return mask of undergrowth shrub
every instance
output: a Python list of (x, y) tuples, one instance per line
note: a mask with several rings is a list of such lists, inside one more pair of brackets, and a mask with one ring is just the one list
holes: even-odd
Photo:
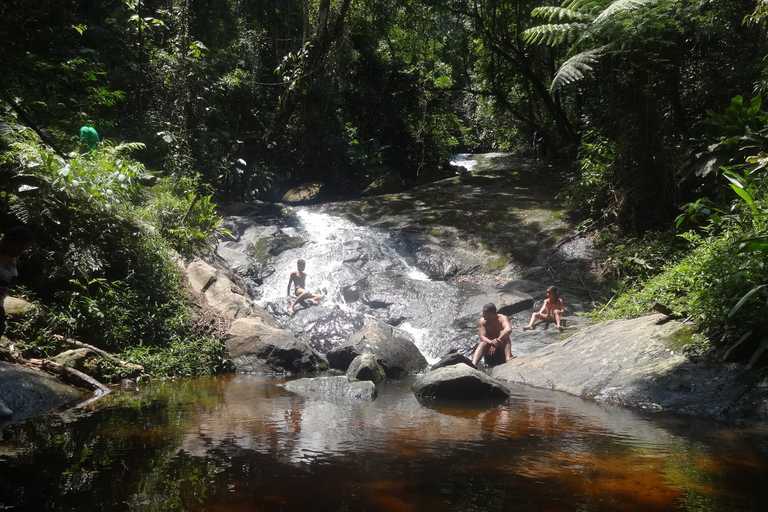
[[(768, 125), (758, 129), (744, 127), (743, 116), (713, 116), (722, 123), (734, 124), (726, 132), (739, 134), (721, 140), (711, 146), (710, 153), (727, 152), (729, 166), (720, 166), (717, 175), (723, 190), (716, 193), (729, 199), (723, 202), (704, 197), (683, 207), (676, 226), (689, 229), (678, 236), (688, 242), (690, 248), (683, 257), (679, 251), (659, 274), (645, 276), (643, 268), (635, 268), (634, 275), (621, 281), (626, 286), (609, 305), (592, 315), (598, 320), (631, 316), (647, 313), (658, 303), (672, 310), (673, 314), (694, 320), (708, 340), (709, 348), (726, 358), (746, 361), (749, 368), (763, 363), (768, 341)], [(760, 113), (761, 100), (758, 96), (748, 104), (749, 118), (764, 122), (768, 117)], [(726, 112), (741, 112), (745, 107), (739, 97)], [(768, 374), (768, 366), (759, 367), (759, 375)]]
[(565, 207), (578, 218), (597, 221), (604, 220), (612, 221), (615, 216), (618, 200), (616, 190), (616, 173), (614, 162), (616, 155), (616, 148), (607, 138), (600, 135), (595, 131), (589, 131), (584, 136), (579, 148), (578, 157), (579, 173), (565, 188), (561, 195)]
[[(27, 133), (22, 133), (0, 160), (0, 168), (16, 176), (26, 176), (27, 186), (6, 193), (8, 210), (36, 234), (37, 245), (25, 255), (20, 270), (26, 298), (41, 304), (45, 311), (44, 318), (25, 324), (30, 329), (16, 334), (39, 345), (38, 352), (48, 353), (65, 348), (49, 341), (52, 333), (85, 342), (128, 359), (135, 356), (147, 361), (149, 373), (162, 376), (186, 376), (212, 373), (226, 368), (223, 345), (210, 333), (195, 326), (195, 301), (188, 295), (180, 270), (174, 261), (177, 252), (186, 255), (197, 253), (216, 231), (219, 219), (214, 213), (209, 197), (199, 195), (194, 179), (169, 177), (162, 179), (156, 190), (141, 186), (141, 176), (147, 173), (143, 166), (128, 155), (139, 144), (116, 145), (107, 143), (86, 155), (63, 159), (41, 145)], [(109, 368), (111, 363), (105, 362), (101, 374), (119, 377), (122, 370)]]

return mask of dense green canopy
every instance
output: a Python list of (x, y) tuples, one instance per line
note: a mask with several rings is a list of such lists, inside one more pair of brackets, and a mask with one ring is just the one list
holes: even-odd
[[(181, 181), (191, 209), (199, 199), (277, 199), (287, 188), (311, 178), (334, 184), (336, 197), (353, 197), (385, 173), (396, 172), (407, 184), (440, 177), (446, 157), (455, 152), (500, 150), (530, 155), (533, 130), (545, 132), (551, 157), (573, 167), (574, 177), (564, 199), (578, 223), (646, 241), (675, 223), (682, 207), (686, 213), (676, 227), (692, 231), (658, 250), (641, 241), (649, 254), (639, 255), (632, 245), (612, 258), (611, 267), (628, 287), (644, 282), (697, 251), (723, 253), (713, 241), (729, 236), (728, 247), (745, 258), (744, 265), (724, 270), (739, 283), (713, 292), (725, 301), (702, 319), (711, 331), (730, 340), (751, 340), (759, 346), (766, 334), (765, 271), (759, 262), (764, 255), (766, 118), (761, 105), (766, 86), (765, 4), (749, 0), (449, 0), (52, 0), (42, 3), (5, 0), (0, 5), (0, 106), (4, 129), (23, 125), (35, 131), (45, 149), (63, 159), (77, 147), (80, 126), (93, 124), (102, 140), (137, 143), (132, 154), (146, 169)], [(27, 170), (22, 160), (10, 157), (0, 171), (6, 216)], [(667, 290), (672, 305), (687, 293)], [(679, 304), (679, 311), (696, 315), (693, 304)]]

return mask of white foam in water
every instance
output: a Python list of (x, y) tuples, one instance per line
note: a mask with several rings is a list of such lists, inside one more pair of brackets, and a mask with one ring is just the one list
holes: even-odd
[(471, 154), (456, 154), (450, 162), (453, 165), (458, 166), (462, 166), (466, 168), (470, 171), (473, 171), (475, 166), (477, 162), (471, 158)]
[(298, 223), (293, 227), (283, 227), (285, 235), (300, 237), (305, 241), (301, 247), (290, 248), (280, 253), (273, 262), (275, 271), (264, 277), (257, 303), (263, 307), (288, 307), (290, 301), (286, 295), (286, 286), (290, 272), (295, 271), (297, 258), (306, 260), (308, 274), (307, 287), (310, 291), (326, 295), (322, 305), (326, 307), (352, 311), (356, 310), (358, 304), (347, 304), (343, 294), (343, 287), (366, 275), (366, 271), (356, 268), (363, 263), (355, 263), (368, 249), (374, 252), (369, 256), (378, 260), (371, 268), (384, 269), (387, 274), (404, 277), (412, 282), (409, 291), (410, 300), (418, 300), (425, 304), (420, 305), (435, 314), (417, 317), (409, 317), (408, 307), (402, 304), (394, 304), (398, 316), (408, 317), (410, 323), (404, 322), (397, 326), (412, 336), (416, 346), (431, 365), (439, 359), (434, 357), (444, 349), (436, 340), (443, 339), (445, 322), (437, 317), (447, 314), (446, 304), (452, 300), (453, 294), (444, 283), (434, 281), (397, 250), (398, 245), (389, 232), (381, 229), (359, 226), (344, 218), (328, 214), (311, 207), (294, 207), (293, 211)]
[(398, 326), (398, 328), (412, 335), (414, 339), (414, 343), (419, 350), (425, 357), (428, 363), (431, 365), (437, 362), (440, 359), (431, 355), (430, 356), (428, 348), (425, 343), (432, 330), (425, 328), (419, 328), (413, 327), (410, 323), (406, 322)]
[(425, 281), (430, 281), (429, 276), (422, 271), (414, 267), (411, 267), (407, 274), (407, 277), (412, 280)]

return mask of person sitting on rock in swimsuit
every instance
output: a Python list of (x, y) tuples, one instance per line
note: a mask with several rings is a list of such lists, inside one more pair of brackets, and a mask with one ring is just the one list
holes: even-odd
[(290, 274), (287, 292), (290, 297), (291, 284), (295, 284), (295, 292), (296, 298), (288, 309), (289, 314), (293, 314), (296, 304), (304, 300), (312, 305), (317, 305), (317, 301), (323, 300), (324, 295), (320, 294), (314, 294), (305, 289), (307, 275), (304, 271), (306, 263), (302, 258), (297, 261), (297, 270)]
[(509, 318), (505, 315), (496, 313), (496, 307), (494, 303), (489, 303), (483, 306), (482, 315), (479, 321), (479, 333), (480, 341), (475, 350), (472, 359), (472, 363), (477, 366), (481, 358), (485, 357), (486, 363), (491, 364), (498, 364), (509, 361), (515, 358), (511, 353), (511, 346), (509, 338), (512, 328)]
[(550, 286), (547, 290), (547, 298), (544, 302), (540, 311), (532, 314), (530, 322), (527, 326), (522, 327), (523, 330), (534, 330), (536, 320), (541, 320), (547, 322), (554, 322), (560, 332), (564, 329), (561, 318), (564, 312), (564, 307), (562, 299), (558, 297), (558, 289), (554, 286)]

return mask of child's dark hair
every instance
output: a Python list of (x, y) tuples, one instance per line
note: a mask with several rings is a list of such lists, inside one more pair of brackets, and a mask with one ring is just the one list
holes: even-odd
[(553, 294), (558, 295), (558, 291), (557, 287), (553, 285), (553, 286), (548, 287), (547, 290), (548, 292), (552, 292)]
[(496, 310), (496, 305), (493, 303), (488, 303), (483, 306), (484, 311), (485, 310), (486, 310), (491, 313), (496, 313), (497, 309)]

